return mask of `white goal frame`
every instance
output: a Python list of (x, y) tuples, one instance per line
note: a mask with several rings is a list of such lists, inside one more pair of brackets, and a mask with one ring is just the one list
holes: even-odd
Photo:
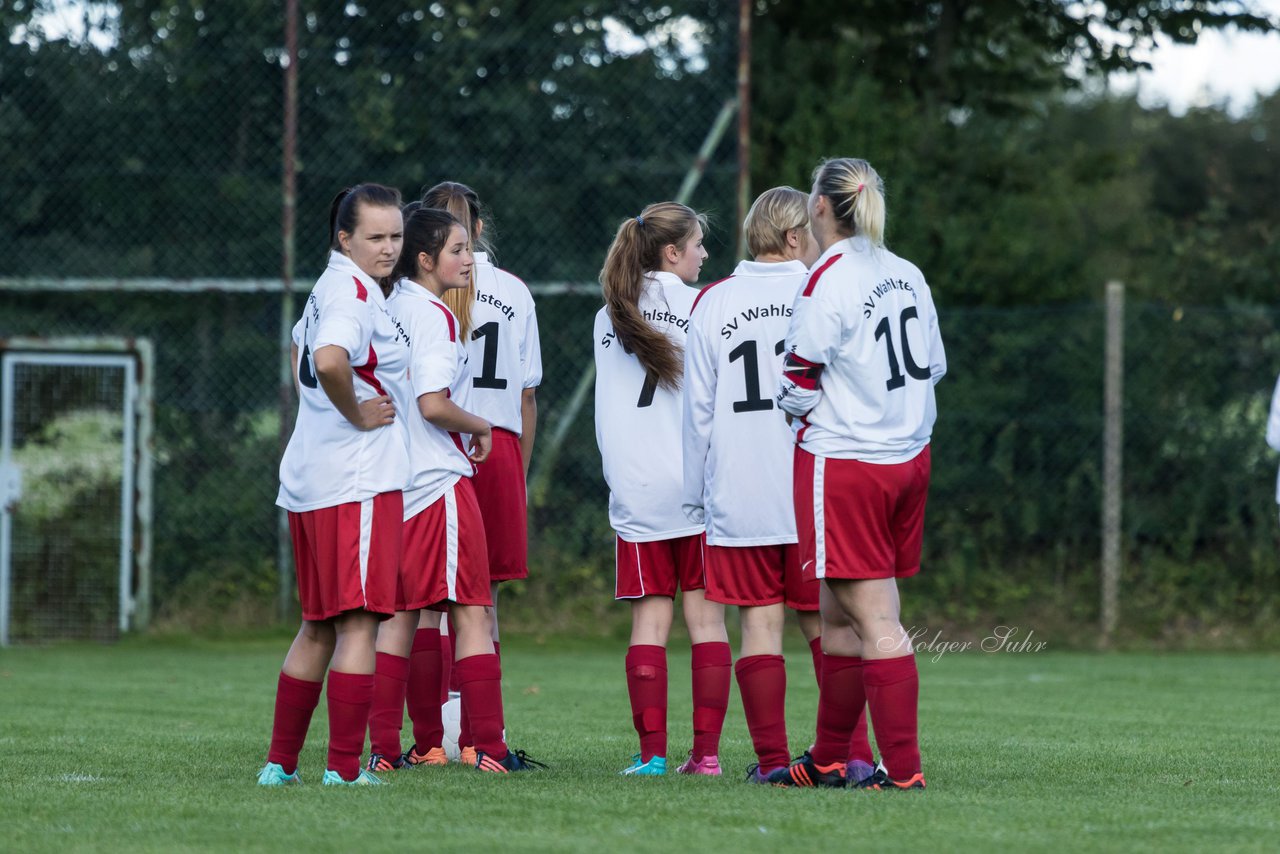
[(18, 365), (119, 368), (123, 370), (124, 390), (121, 415), (123, 429), (118, 621), (119, 631), (146, 627), (150, 613), (151, 586), (153, 415), (152, 383), (154, 356), (150, 340), (144, 339), (78, 337), (72, 338), (0, 338), (0, 504), (4, 504), (0, 516), (0, 647), (10, 646), (12, 515), (10, 506), (20, 479), (12, 464), (15, 370)]

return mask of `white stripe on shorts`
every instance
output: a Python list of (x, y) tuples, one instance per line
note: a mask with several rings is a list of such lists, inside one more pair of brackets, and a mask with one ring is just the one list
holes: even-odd
[(448, 598), (456, 602), (457, 592), (458, 552), (458, 512), (455, 486), (448, 489), (445, 494), (446, 524), (446, 581)]
[(816, 578), (821, 579), (825, 578), (825, 540), (824, 491), (825, 457), (815, 455), (814, 460), (813, 489), (813, 514), (815, 530), (815, 562)]
[(371, 498), (361, 501), (360, 512), (360, 524), (358, 554), (360, 580), (362, 595), (365, 595), (374, 511), (374, 500)]

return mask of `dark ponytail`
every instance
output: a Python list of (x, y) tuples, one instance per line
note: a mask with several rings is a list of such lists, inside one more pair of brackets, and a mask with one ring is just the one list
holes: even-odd
[(398, 190), (374, 183), (363, 183), (340, 191), (331, 202), (329, 223), (330, 249), (341, 252), (341, 247), (338, 237), (339, 232), (353, 233), (359, 222), (359, 209), (361, 205), (399, 208), (401, 204), (401, 196)]
[(463, 225), (447, 211), (425, 207), (419, 202), (412, 202), (404, 208), (405, 223), (404, 228), (404, 238), (401, 254), (391, 275), (392, 282), (403, 278), (416, 279), (418, 273), (417, 258), (423, 252), (436, 261), (448, 240), (452, 227)]

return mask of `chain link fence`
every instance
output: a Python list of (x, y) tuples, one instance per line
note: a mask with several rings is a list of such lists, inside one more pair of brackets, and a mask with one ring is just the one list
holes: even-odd
[[(169, 5), (138, 1), (45, 5), (44, 16), (3, 13), (8, 37), (0, 47), (0, 234), (0, 337), (116, 336), (149, 340), (154, 348), (154, 602), (161, 621), (257, 619), (276, 611), (279, 530), (274, 501), (281, 431), (280, 332), (292, 324), (290, 297), (280, 292), (283, 35), (279, 4), (244, 0)], [(690, 202), (713, 215), (707, 282), (729, 273), (734, 265), (736, 152), (713, 134), (734, 94), (736, 4), (692, 4), (547, 2), (302, 4), (299, 59), (297, 291), (304, 294), (325, 263), (328, 202), (335, 190), (362, 179), (389, 183), (411, 198), (441, 179), (461, 180), (476, 188), (491, 209), (497, 261), (530, 283), (537, 297), (546, 374), (539, 394), (541, 437), (531, 472), (531, 581), (510, 594), (556, 605), (543, 624), (603, 613), (611, 598), (613, 549), (589, 402), (577, 408), (591, 357), (591, 322), (600, 302), (595, 277), (619, 219), (697, 179)], [(1097, 620), (1104, 316), (1099, 303), (1036, 309), (948, 308), (946, 281), (935, 286), (951, 369), (941, 386), (924, 572), (912, 593), (943, 620), (1040, 614), (1078, 625)], [(1131, 304), (1126, 323), (1123, 619), (1140, 635), (1160, 634), (1166, 616), (1262, 620), (1274, 605), (1274, 462), (1260, 440), (1280, 345), (1279, 316), (1256, 308), (1214, 311)], [(54, 395), (42, 411), (49, 424), (43, 453), (69, 470), (103, 441), (85, 434), (94, 405)], [(71, 507), (42, 522), (47, 537), (72, 541), (95, 514)], [(63, 635), (98, 637), (103, 608), (93, 604)], [(27, 548), (13, 573), (34, 578), (47, 570), (38, 548)]]

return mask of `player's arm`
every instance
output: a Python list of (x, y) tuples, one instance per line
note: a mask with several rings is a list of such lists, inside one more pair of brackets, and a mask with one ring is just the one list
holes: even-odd
[(318, 348), (313, 354), (313, 361), (318, 382), (328, 398), (343, 417), (359, 430), (367, 431), (390, 425), (394, 420), (394, 407), (389, 397), (384, 395), (372, 398), (361, 403), (356, 398), (352, 371), (347, 350), (340, 346), (330, 344)]
[(300, 383), (298, 372), (299, 366), (299, 349), (296, 343), (291, 343), (291, 374), (295, 390), (295, 394), (300, 400), (301, 396)]
[(931, 382), (936, 385), (946, 373), (947, 369), (946, 357), (935, 307), (930, 293), (929, 300), (929, 310), (930, 314), (929, 331), (930, 338), (929, 345), (929, 365)]
[(717, 374), (714, 354), (699, 326), (695, 323), (691, 323), (685, 351), (683, 454), (683, 487), (682, 510), (691, 522), (702, 524), (705, 520), (705, 467), (712, 433)]
[(467, 433), (472, 437), (470, 450), (467, 456), (475, 463), (481, 463), (487, 458), (492, 446), (491, 425), (482, 418), (461, 408), (450, 399), (447, 388), (419, 395), (418, 406), (422, 417), (434, 426), (447, 432)]
[(524, 474), (527, 478), (535, 441), (537, 416), (536, 386), (523, 389), (521, 399), (521, 426), (520, 445), (523, 461)]
[(819, 288), (809, 296), (801, 295), (797, 297), (786, 339), (783, 369), (776, 400), (781, 410), (793, 416), (804, 416), (816, 406), (822, 395), (821, 378), (826, 366), (838, 351), (843, 339), (843, 325), (838, 308), (828, 303), (823, 297), (827, 290)]

